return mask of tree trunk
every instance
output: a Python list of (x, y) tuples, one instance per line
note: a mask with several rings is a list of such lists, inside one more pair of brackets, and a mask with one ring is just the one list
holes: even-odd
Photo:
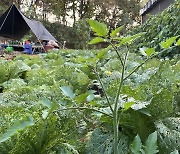
[(63, 3), (63, 17), (62, 21), (65, 26), (66, 24), (66, 0), (64, 0)]
[(75, 1), (73, 0), (73, 7), (72, 5), (73, 13), (73, 25), (75, 25), (76, 19), (76, 13), (75, 9), (76, 11)]
[(84, 4), (84, 0), (81, 0), (80, 2), (79, 11), (79, 16), (81, 20), (83, 18), (83, 14)]

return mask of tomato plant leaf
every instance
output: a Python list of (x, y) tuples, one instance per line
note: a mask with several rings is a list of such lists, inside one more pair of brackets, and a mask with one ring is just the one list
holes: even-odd
[(141, 154), (142, 143), (140, 138), (138, 134), (134, 139), (130, 147), (132, 153), (135, 154)]
[(124, 110), (128, 110), (131, 106), (135, 104), (135, 102), (126, 102), (124, 105), (123, 111)]
[(88, 102), (92, 101), (95, 97), (94, 94), (91, 94), (87, 96), (87, 100)]
[(158, 149), (157, 142), (157, 131), (153, 132), (153, 133), (149, 135), (148, 139), (146, 141), (145, 145), (144, 150), (146, 154), (156, 154), (158, 152), (157, 147)]
[(146, 33), (141, 32), (143, 33), (139, 33), (131, 36), (130, 35), (125, 37), (121, 39), (120, 44), (121, 45), (130, 44), (135, 40), (145, 34)]
[(49, 108), (50, 110), (51, 106), (51, 101), (48, 99), (45, 98), (39, 101), (42, 105), (43, 105)]
[(145, 53), (146, 51), (147, 56), (149, 57), (155, 53), (155, 48), (146, 48)]
[(59, 88), (61, 89), (63, 94), (66, 96), (70, 97), (72, 100), (75, 96), (75, 95), (71, 89), (71, 88), (67, 86), (63, 86)]
[(169, 38), (164, 41), (160, 43), (162, 48), (167, 49), (172, 45), (178, 36), (174, 36), (174, 37)]
[(117, 28), (110, 33), (110, 36), (113, 38), (114, 37), (123, 29), (124, 25), (122, 26), (121, 26)]
[(180, 46), (180, 39), (178, 39), (178, 41), (176, 43), (177, 46)]
[(89, 19), (89, 23), (92, 29), (95, 33), (95, 35), (100, 36), (101, 36), (105, 37), (108, 33), (108, 29), (106, 25), (106, 24), (98, 22), (99, 21)]
[(93, 39), (87, 44), (91, 44), (90, 45), (102, 42), (106, 42), (104, 41), (106, 40), (100, 37), (97, 37)]
[(97, 55), (98, 58), (100, 59), (104, 57), (106, 55), (107, 51), (108, 50), (104, 49), (100, 51)]
[(170, 153), (176, 149), (179, 149), (180, 141), (180, 118), (178, 117), (168, 117), (161, 120), (157, 120), (155, 123), (155, 126), (158, 133), (159, 138), (158, 139), (160, 144), (161, 142), (161, 147), (163, 147), (163, 149), (161, 149), (163, 153)]
[(97, 129), (94, 130), (92, 134), (91, 138), (87, 145), (87, 153), (92, 154), (98, 153), (99, 154), (108, 154), (113, 152), (113, 138), (112, 134), (108, 133), (105, 133), (101, 131), (101, 130), (97, 128)]

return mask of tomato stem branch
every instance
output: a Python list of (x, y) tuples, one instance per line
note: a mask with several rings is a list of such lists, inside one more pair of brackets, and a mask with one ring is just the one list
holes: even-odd
[(54, 112), (60, 111), (71, 110), (89, 110), (101, 113), (112, 118), (113, 116), (104, 112), (94, 108), (84, 107), (68, 107), (70, 108), (66, 108), (55, 110)]
[(95, 73), (99, 81), (102, 88), (102, 89), (107, 101), (111, 111), (113, 114), (113, 109), (110, 103), (110, 101), (107, 94), (103, 83), (98, 73), (97, 68), (97, 63), (96, 66)]

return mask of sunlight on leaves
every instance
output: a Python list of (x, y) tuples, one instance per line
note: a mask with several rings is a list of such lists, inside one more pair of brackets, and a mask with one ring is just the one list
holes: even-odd
[(165, 40), (165, 41), (160, 43), (162, 48), (168, 49), (175, 41), (178, 36), (174, 36), (174, 37), (169, 38)]
[(42, 113), (42, 118), (45, 119), (46, 119), (49, 113), (49, 110), (43, 110)]
[(180, 39), (178, 39), (178, 41), (176, 43), (177, 46), (180, 46)]
[(155, 48), (146, 48), (145, 53), (146, 51), (147, 56), (149, 57), (155, 53)]
[(129, 109), (131, 106), (135, 104), (135, 102), (126, 102), (124, 105), (123, 111), (124, 109), (124, 111)]
[(87, 101), (90, 102), (91, 101), (95, 98), (94, 94), (90, 94), (89, 96), (88, 94)]

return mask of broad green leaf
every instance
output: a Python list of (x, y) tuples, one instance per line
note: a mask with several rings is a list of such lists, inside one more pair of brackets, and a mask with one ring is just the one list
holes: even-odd
[(141, 154), (141, 151), (142, 143), (140, 138), (138, 134), (134, 139), (130, 147), (132, 153), (135, 154)]
[(89, 96), (88, 94), (87, 101), (90, 102), (91, 101), (95, 98), (94, 94), (90, 94)]
[(67, 86), (64, 86), (60, 87), (60, 88), (65, 96), (67, 96), (71, 98), (72, 100), (75, 96), (75, 95), (71, 89), (71, 88)]
[(176, 150), (170, 153), (171, 154), (179, 154), (178, 150)]
[(18, 88), (19, 86), (19, 88), (27, 85), (27, 83), (22, 79), (11, 79), (7, 81), (2, 84), (2, 85), (5, 89)]
[[(151, 101), (151, 102), (147, 107), (150, 112), (151, 115), (156, 119), (162, 118), (167, 116), (173, 113), (173, 101), (172, 103), (173, 96), (172, 91), (171, 91), (167, 89), (162, 89), (155, 94), (154, 95)], [(169, 74), (171, 73), (169, 70)], [(167, 74), (163, 74), (164, 76)], [(161, 77), (161, 81), (163, 80)], [(168, 71), (168, 66), (167, 69)], [(167, 79), (168, 81), (168, 76)], [(154, 84), (153, 82), (152, 85)], [(159, 77), (160, 79), (160, 76)], [(159, 105), (160, 104), (162, 105)]]
[[(118, 150), (118, 154), (129, 154), (130, 149), (129, 148), (129, 140), (128, 136), (127, 136), (121, 132), (119, 134), (120, 138), (119, 136)], [(109, 154), (111, 153), (106, 153)]]
[(146, 141), (144, 149), (145, 153), (146, 154), (154, 154), (158, 153), (157, 147), (158, 149), (157, 142), (157, 132), (155, 131), (154, 133), (150, 134), (147, 140)]
[[(42, 116), (44, 119), (48, 116), (48, 114), (49, 114), (56, 109), (57, 105), (56, 103), (52, 102), (48, 99), (45, 98), (39, 101), (40, 103), (48, 108), (47, 113), (46, 110), (44, 110)], [(45, 117), (45, 118), (44, 118), (44, 117)]]
[(170, 153), (176, 149), (179, 149), (180, 143), (180, 117), (167, 117), (169, 118), (164, 118), (161, 120), (156, 121), (155, 124), (156, 129), (158, 132), (158, 140), (160, 144), (161, 148), (161, 151), (162, 149), (164, 153)]
[(99, 21), (89, 19), (89, 23), (92, 29), (95, 33), (95, 35), (100, 36), (104, 36), (105, 37), (108, 33), (108, 29), (106, 25), (106, 24), (98, 22)]
[(176, 43), (177, 46), (180, 46), (180, 39), (178, 39), (178, 41)]
[(14, 125), (7, 130), (6, 133), (2, 134), (0, 137), (0, 143), (5, 141), (9, 139), (10, 137), (14, 135), (19, 131), (20, 131), (29, 126), (35, 125), (34, 124), (33, 117), (26, 117), (22, 120), (20, 120), (14, 123)]
[(166, 41), (160, 43), (162, 48), (168, 49), (174, 42), (178, 36), (174, 36), (176, 37), (173, 37), (166, 39)]
[(132, 36), (127, 36), (123, 38), (122, 38), (120, 42), (120, 45), (129, 44), (130, 44), (132, 40)]
[(136, 103), (134, 102), (128, 102), (124, 104), (124, 106), (123, 110), (127, 110), (134, 104)]
[(90, 45), (102, 42), (106, 42), (105, 41), (104, 39), (100, 37), (97, 37), (93, 39), (87, 44), (92, 44)]
[(110, 33), (110, 35), (112, 38), (116, 36), (117, 34), (118, 33), (123, 29), (124, 25), (122, 26), (117, 28)]
[(30, 67), (25, 63), (21, 61), (19, 61), (17, 62), (18, 66), (18, 72), (22, 72), (26, 71), (31, 70), (31, 67)]
[(49, 108), (50, 110), (51, 106), (51, 101), (48, 99), (45, 98), (39, 101), (42, 105), (43, 105)]
[(146, 48), (145, 51), (148, 57), (155, 53), (155, 48)]
[(108, 133), (105, 133), (101, 131), (101, 130), (97, 128), (97, 129), (94, 130), (92, 134), (89, 142), (87, 143), (86, 147), (87, 147), (86, 149), (88, 154), (111, 154), (113, 151), (113, 138), (112, 134)]
[(155, 48), (148, 48), (142, 47), (144, 48), (140, 48), (140, 53), (144, 56), (148, 56), (148, 57), (154, 54), (155, 52)]

